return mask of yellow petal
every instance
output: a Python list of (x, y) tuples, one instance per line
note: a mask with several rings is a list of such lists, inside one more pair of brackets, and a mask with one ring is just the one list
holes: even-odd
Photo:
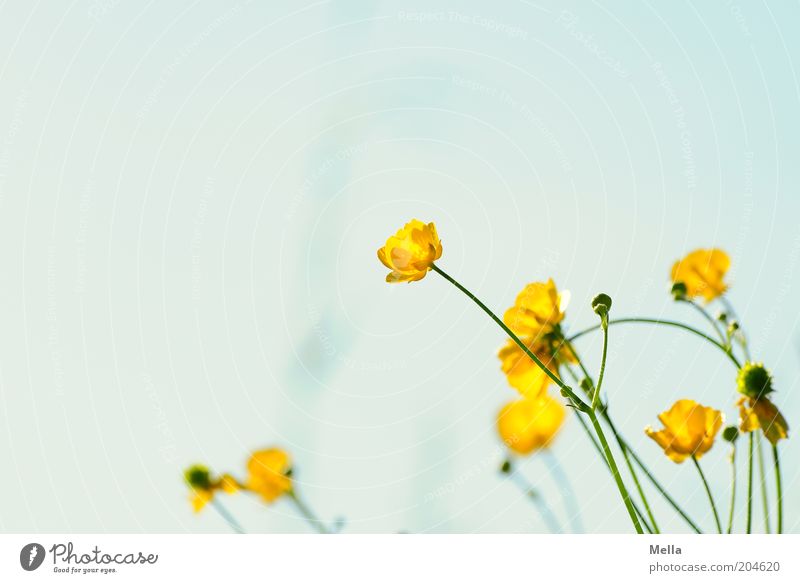
[(442, 256), (442, 247), (434, 223), (425, 224), (415, 219), (408, 223), (393, 236), (388, 238), (384, 247), (378, 250), (378, 258), (391, 272), (385, 280), (390, 283), (395, 283), (415, 281), (422, 279), (426, 274), (433, 262)]
[(703, 297), (708, 302), (721, 295), (727, 290), (727, 285), (723, 280), (730, 266), (730, 258), (725, 252), (719, 249), (699, 249), (690, 253), (673, 265), (671, 272), (671, 278), (673, 282), (681, 282), (686, 285), (688, 297)]
[(292, 486), (291, 479), (287, 474), (291, 468), (291, 461), (288, 454), (283, 450), (276, 448), (272, 448), (254, 452), (248, 462), (247, 467), (248, 475), (247, 488), (260, 495), (265, 502), (272, 502), (285, 493), (291, 490)]
[(537, 398), (516, 400), (505, 405), (498, 414), (497, 421), (498, 433), (505, 444), (514, 451), (521, 454), (526, 454), (549, 445), (562, 425), (565, 415), (565, 407), (559, 402), (545, 394)]

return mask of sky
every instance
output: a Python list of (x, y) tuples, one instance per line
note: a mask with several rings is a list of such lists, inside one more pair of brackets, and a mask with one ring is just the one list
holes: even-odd
[[(7, 532), (223, 532), (229, 528), (213, 510), (193, 515), (181, 471), (194, 462), (241, 475), (250, 451), (276, 445), (292, 453), (296, 486), (324, 521), (345, 520), (345, 532), (546, 532), (547, 525), (517, 486), (497, 472), (505, 454), (493, 425), (498, 409), (516, 396), (498, 368), (503, 331), (436, 273), (411, 285), (387, 285), (375, 250), (411, 217), (436, 223), (445, 250), (438, 264), (501, 313), (526, 283), (550, 278), (572, 294), (564, 326), (572, 332), (597, 323), (589, 301), (599, 291), (613, 297), (612, 317), (649, 315), (705, 326), (698, 314), (670, 300), (668, 278), (672, 263), (695, 248), (721, 247), (731, 255), (730, 297), (755, 356), (774, 372), (777, 402), (792, 427), (800, 420), (800, 335), (796, 300), (800, 297), (800, 210), (798, 38), (794, 30), (800, 7), (792, 3), (456, 2), (127, 2), (115, 0), (34, 3), (10, 0), (0, 5), (0, 379), (0, 462), (4, 475), (0, 530)], [(691, 398), (722, 410), (735, 422), (735, 370), (720, 352), (679, 330), (612, 326), (605, 388), (615, 422), (648, 464), (705, 530), (714, 526), (702, 485), (690, 464), (671, 463), (642, 431), (678, 398)], [(516, 464), (568, 530), (577, 518), (587, 532), (630, 532), (630, 523), (611, 480), (571, 415), (551, 449)], [(286, 500), (269, 506), (242, 494), (223, 501), (249, 532), (308, 532)], [(793, 438), (781, 443), (787, 531), (800, 532), (800, 452)], [(702, 462), (719, 505), (727, 510), (730, 482), (729, 447), (718, 442)], [(662, 531), (685, 532), (687, 526), (648, 488)], [(593, 371), (599, 369), (600, 337), (583, 337), (577, 346)], [(565, 505), (559, 467), (575, 492)]]

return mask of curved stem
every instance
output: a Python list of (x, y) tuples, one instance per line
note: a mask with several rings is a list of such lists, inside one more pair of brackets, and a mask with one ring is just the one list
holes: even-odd
[(704, 485), (713, 513), (719, 535), (722, 534), (722, 528), (714, 499), (706, 478), (696, 457), (693, 454), (692, 459)]
[(762, 501), (764, 523), (765, 533), (769, 534), (771, 532), (771, 528), (769, 516), (769, 507), (765, 466), (763, 455), (762, 442), (760, 433), (756, 433), (755, 440), (756, 456), (758, 468), (760, 489)]
[(608, 342), (608, 325), (602, 325), (603, 331), (603, 345), (601, 363), (597, 386), (594, 391), (592, 396), (591, 407), (594, 411), (597, 407), (601, 388), (603, 382), (606, 365)]
[(598, 422), (595, 412), (581, 399), (555, 374), (519, 339), (513, 331), (484, 304), (467, 289), (433, 263), (430, 268), (438, 273), (468, 297), (499, 325), (506, 333), (550, 378), (560, 388), (563, 395), (572, 401), (575, 406), (589, 415), (607, 458), (619, 490), (637, 533), (643, 534), (643, 530), (633, 507), (630, 497), (620, 476), (611, 451), (602, 432), (602, 428)]
[(727, 346), (728, 342), (724, 335), (720, 330), (715, 319), (707, 312), (707, 310), (698, 304), (691, 300), (687, 299), (688, 300), (679, 300), (682, 302), (688, 304), (694, 308), (711, 326), (720, 339), (723, 345)]
[(307, 522), (321, 534), (329, 534), (328, 530), (325, 526), (310, 509), (297, 495), (292, 489), (287, 495), (292, 501), (299, 512)]
[(777, 498), (777, 533), (782, 535), (783, 529), (783, 508), (782, 485), (779, 456), (777, 445), (772, 446), (775, 471)]
[(245, 534), (244, 530), (238, 522), (220, 501), (215, 497), (213, 497), (210, 502), (218, 513), (235, 533), (240, 534)]
[(642, 528), (632, 504), (631, 499), (625, 487), (611, 451), (595, 412), (594, 410), (590, 409), (587, 413), (598, 437), (621, 496), (636, 530), (638, 534), (643, 534)]
[(564, 510), (568, 517), (571, 531), (576, 534), (584, 532), (581, 516), (581, 511), (579, 505), (575, 503), (577, 498), (568, 476), (561, 466), (557, 456), (553, 454), (550, 450), (545, 448), (541, 452), (543, 458), (553, 479), (556, 483), (561, 494)]
[[(628, 323), (641, 323), (668, 326), (679, 328), (692, 333), (702, 338), (715, 346), (725, 353), (732, 362), (738, 368), (742, 368), (739, 362), (729, 349), (716, 340), (693, 327), (676, 321), (651, 318), (619, 318), (621, 319), (609, 320), (608, 325)], [(601, 328), (601, 325), (595, 325), (570, 336), (567, 340), (572, 341), (585, 335)]]
[(560, 534), (563, 532), (559, 523), (546, 501), (536, 490), (528, 480), (512, 465), (512, 469), (508, 476), (512, 483), (514, 483), (525, 496), (534, 504), (547, 528), (553, 534)]
[(752, 504), (753, 498), (752, 494), (753, 478), (753, 460), (754, 438), (753, 432), (749, 432), (748, 459), (748, 478), (747, 501), (747, 510), (746, 531), (749, 535), (752, 531)]
[(732, 449), (730, 458), (732, 471), (731, 474), (731, 491), (729, 515), (728, 519), (727, 534), (731, 534), (733, 525), (736, 494), (736, 484), (737, 480), (736, 465), (736, 445), (732, 443)]

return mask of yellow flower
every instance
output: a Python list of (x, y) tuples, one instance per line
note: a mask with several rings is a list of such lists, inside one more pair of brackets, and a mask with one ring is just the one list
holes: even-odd
[(720, 296), (726, 291), (728, 286), (723, 280), (730, 266), (730, 257), (720, 249), (700, 249), (692, 252), (674, 264), (671, 271), (671, 278), (674, 283), (682, 282), (686, 287), (686, 296), (691, 297), (702, 296), (708, 302)]
[(503, 407), (498, 414), (497, 421), (497, 428), (500, 436), (507, 447), (520, 454), (527, 454), (531, 452), (548, 446), (562, 425), (565, 415), (565, 407), (559, 402), (546, 394), (534, 399), (523, 399), (510, 402)]
[(749, 397), (741, 397), (737, 402), (740, 414), (740, 431), (745, 432), (752, 432), (761, 429), (768, 440), (775, 446), (780, 439), (788, 438), (788, 424), (776, 406), (766, 396), (756, 399)]
[(247, 463), (248, 479), (246, 485), (247, 489), (259, 495), (265, 502), (270, 503), (274, 501), (284, 494), (292, 490), (292, 484), (290, 476), (291, 470), (291, 461), (289, 455), (283, 450), (276, 448), (272, 448), (254, 452)]
[(442, 256), (442, 245), (433, 222), (426, 224), (414, 218), (393, 236), (388, 239), (384, 247), (380, 248), (377, 253), (380, 260), (386, 267), (392, 270), (386, 277), (386, 282), (393, 283), (417, 281), (424, 277), (433, 262)]
[(546, 283), (536, 282), (529, 284), (518, 294), (514, 306), (506, 311), (503, 319), (506, 325), (519, 335), (535, 336), (552, 331), (564, 318), (564, 311), (569, 299), (569, 292), (559, 293), (552, 279), (549, 279)]
[[(504, 346), (498, 353), (502, 370), (506, 375), (509, 384), (524, 396), (532, 398), (538, 397), (544, 393), (552, 380), (513, 340), (509, 339)], [(558, 377), (558, 361), (549, 344), (542, 339), (532, 341), (525, 337), (521, 337), (522, 342)]]
[(232, 476), (225, 474), (216, 479), (212, 478), (210, 471), (206, 466), (199, 464), (195, 464), (187, 469), (184, 474), (185, 480), (192, 490), (190, 501), (195, 512), (199, 512), (212, 500), (216, 492), (221, 490), (229, 494), (234, 493), (240, 489), (240, 486)]
[(676, 463), (681, 463), (690, 456), (694, 456), (698, 459), (712, 447), (716, 435), (723, 424), (724, 416), (720, 411), (700, 405), (693, 400), (684, 399), (676, 401), (669, 410), (662, 413), (658, 416), (665, 428), (656, 432), (648, 426), (644, 432), (663, 448), (665, 454)]

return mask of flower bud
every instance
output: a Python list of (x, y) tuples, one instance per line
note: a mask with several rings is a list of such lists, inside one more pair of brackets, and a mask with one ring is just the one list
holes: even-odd
[(601, 293), (594, 297), (591, 303), (593, 310), (599, 315), (603, 316), (603, 313), (607, 315), (610, 310), (612, 303), (612, 299), (607, 294)]
[(728, 316), (726, 312), (724, 311), (718, 311), (716, 315), (716, 319), (720, 322), (724, 323), (727, 322)]
[(722, 433), (722, 438), (732, 444), (738, 439), (739, 435), (739, 430), (734, 424), (725, 428)]
[(676, 301), (681, 301), (687, 299), (687, 285), (683, 282), (679, 281), (674, 283), (671, 289), (671, 293), (673, 297)]
[(205, 466), (200, 464), (195, 464), (184, 471), (185, 482), (196, 490), (210, 490), (212, 486), (211, 478), (209, 469)]
[(774, 391), (772, 384), (772, 376), (762, 363), (758, 363), (746, 362), (744, 366), (741, 368), (737, 377), (737, 388), (738, 392), (753, 399), (758, 399)]
[(511, 462), (507, 459), (505, 460), (504, 460), (500, 468), (500, 472), (504, 474), (509, 474), (512, 470), (512, 466)]

